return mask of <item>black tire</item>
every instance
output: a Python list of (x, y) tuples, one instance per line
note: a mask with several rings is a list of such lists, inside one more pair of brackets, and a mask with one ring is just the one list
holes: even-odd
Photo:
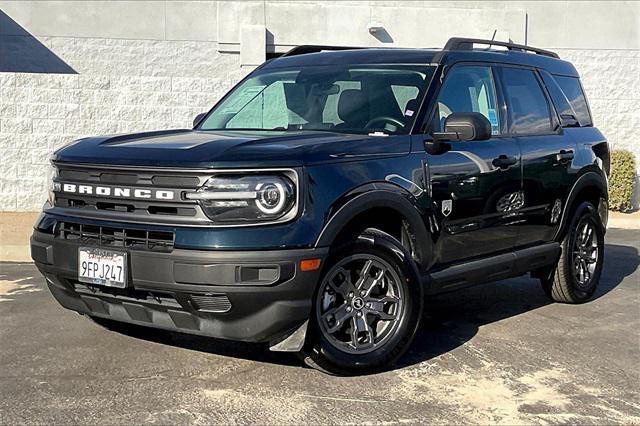
[[(418, 270), (409, 253), (396, 238), (378, 230), (368, 229), (354, 241), (341, 246), (330, 255), (324, 267), (321, 280), (314, 296), (314, 303), (305, 346), (301, 354), (306, 364), (325, 373), (340, 375), (368, 374), (386, 369), (403, 354), (413, 339), (421, 317), (423, 298)], [(342, 272), (358, 278), (354, 285), (351, 279), (344, 279), (337, 289), (335, 281), (329, 282), (332, 277), (346, 277)], [(341, 342), (336, 336), (348, 329), (349, 333), (344, 333), (351, 342)], [(348, 265), (356, 265), (363, 261), (363, 268), (350, 270)], [(332, 335), (327, 329), (338, 327), (340, 323), (342, 328)], [(345, 292), (347, 287), (355, 291)], [(393, 291), (397, 296), (389, 296)]]
[[(595, 207), (590, 202), (583, 202), (578, 207), (573, 216), (568, 229), (561, 243), (561, 254), (556, 267), (539, 274), (543, 290), (548, 297), (554, 301), (562, 303), (578, 304), (588, 301), (596, 290), (602, 270), (604, 258), (604, 228)], [(582, 248), (583, 243), (585, 226), (591, 229), (591, 239), (585, 243), (586, 248)], [(586, 260), (582, 256), (591, 258)]]

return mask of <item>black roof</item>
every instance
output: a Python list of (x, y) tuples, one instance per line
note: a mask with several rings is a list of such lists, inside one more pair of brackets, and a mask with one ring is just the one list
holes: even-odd
[[(263, 68), (280, 68), (327, 65), (358, 64), (436, 64), (450, 65), (459, 62), (482, 62), (501, 63), (531, 66), (544, 69), (553, 74), (573, 76), (579, 76), (572, 64), (559, 58), (557, 54), (546, 50), (510, 43), (471, 39), (454, 38), (449, 40), (444, 49), (404, 48), (370, 48), (327, 46), (299, 46), (291, 50), (281, 57), (274, 59), (263, 65)], [(474, 48), (474, 44), (483, 44), (489, 47), (481, 49)], [(503, 50), (491, 49), (495, 45), (507, 48)]]

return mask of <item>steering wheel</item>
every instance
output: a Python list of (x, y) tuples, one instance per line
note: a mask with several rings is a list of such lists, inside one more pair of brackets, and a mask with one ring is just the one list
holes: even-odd
[(383, 122), (388, 123), (394, 125), (399, 128), (404, 128), (405, 124), (399, 120), (395, 118), (388, 116), (380, 116), (372, 119), (367, 122), (365, 126), (366, 129), (372, 128), (374, 123)]

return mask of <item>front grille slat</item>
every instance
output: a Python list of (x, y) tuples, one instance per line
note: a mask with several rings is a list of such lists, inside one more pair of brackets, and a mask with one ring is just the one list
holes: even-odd
[(223, 313), (230, 311), (232, 307), (231, 303), (227, 296), (223, 294), (199, 295), (192, 294), (190, 297), (191, 304), (195, 310), (204, 312)]
[(57, 237), (66, 240), (82, 241), (82, 243), (93, 244), (108, 247), (116, 247), (157, 251), (169, 252), (173, 250), (175, 239), (175, 234), (170, 231), (144, 230), (122, 228), (98, 225), (86, 225), (81, 223), (65, 222), (58, 222)]

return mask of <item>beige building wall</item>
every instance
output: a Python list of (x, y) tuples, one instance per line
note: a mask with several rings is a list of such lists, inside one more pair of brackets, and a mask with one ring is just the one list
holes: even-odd
[(375, 2), (262, 1), (258, 2), (206, 1), (91, 2), (87, 1), (0, 1), (0, 211), (38, 210), (46, 196), (47, 159), (54, 149), (77, 138), (88, 135), (190, 126), (194, 115), (209, 108), (231, 86), (265, 59), (267, 52), (282, 52), (297, 44), (326, 44), (372, 46), (441, 47), (451, 35), (490, 38), (495, 30), (497, 38), (556, 50), (560, 56), (573, 62), (581, 74), (597, 125), (609, 139), (613, 148), (631, 149), (640, 161), (640, 146), (632, 135), (640, 121), (640, 2)]

